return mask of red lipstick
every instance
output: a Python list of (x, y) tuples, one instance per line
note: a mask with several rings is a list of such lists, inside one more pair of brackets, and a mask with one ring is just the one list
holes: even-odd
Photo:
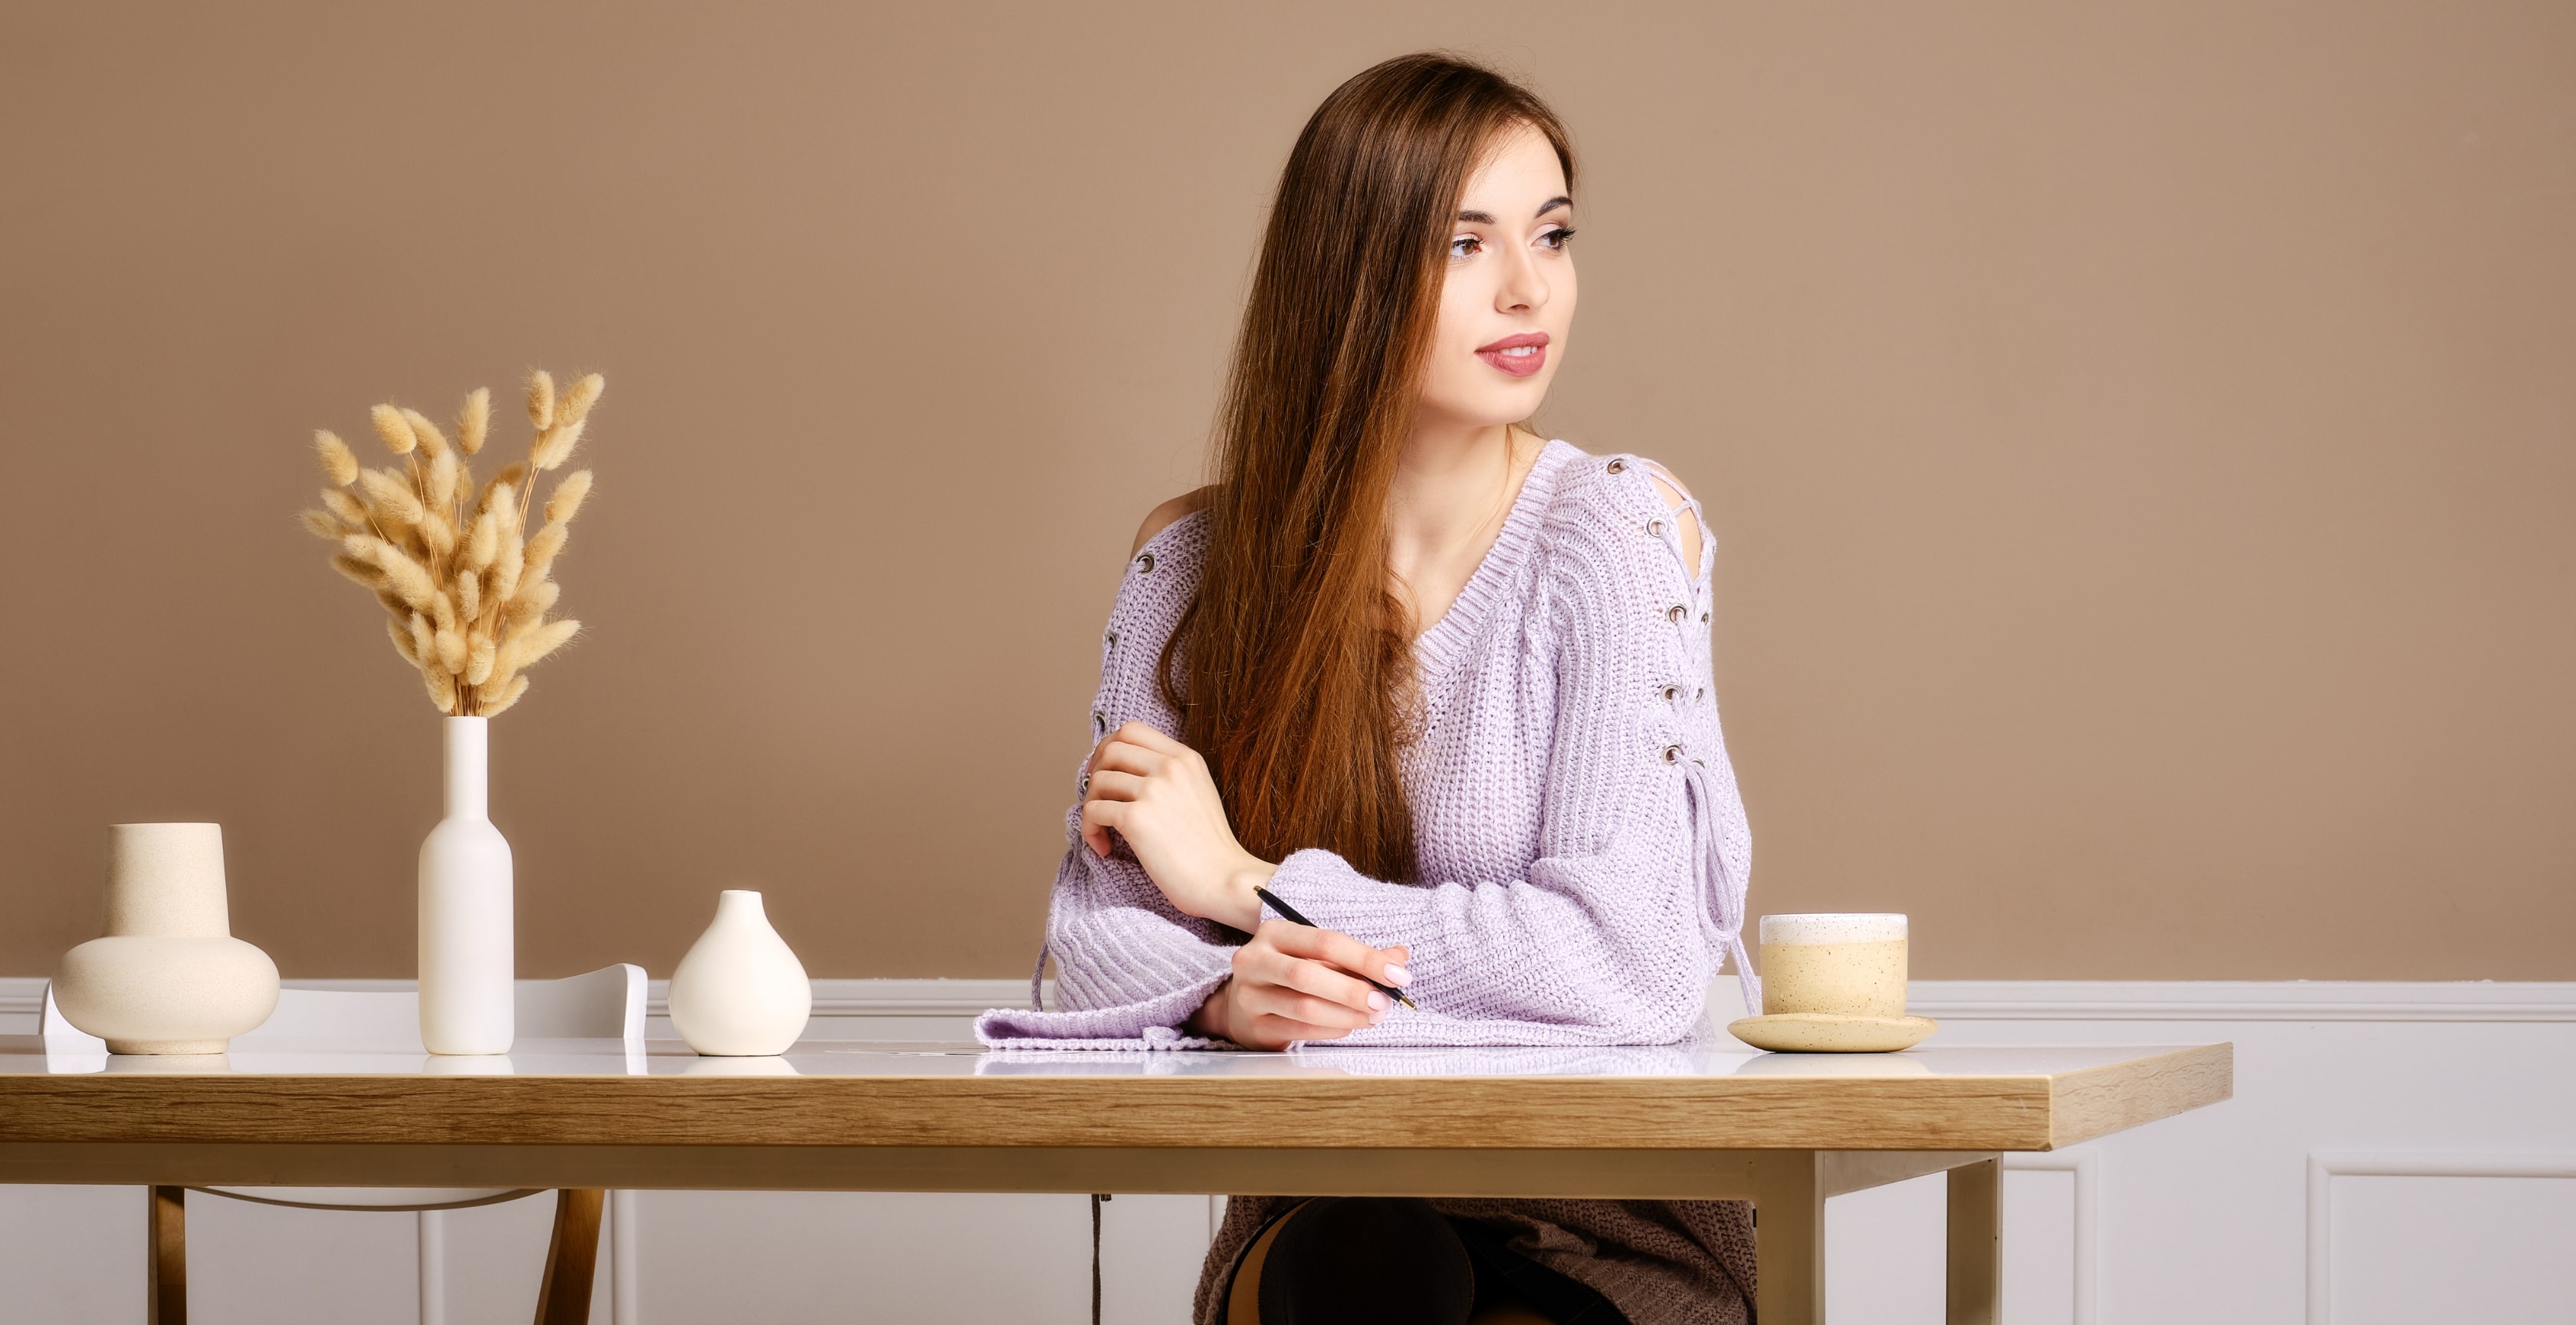
[(1506, 337), (1476, 349), (1476, 356), (1495, 368), (1515, 377), (1527, 377), (1540, 371), (1546, 363), (1546, 350), (1551, 338), (1544, 332), (1527, 332)]

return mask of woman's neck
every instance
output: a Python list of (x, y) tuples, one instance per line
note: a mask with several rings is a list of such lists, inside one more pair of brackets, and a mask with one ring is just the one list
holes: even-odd
[(1448, 611), (1492, 546), (1542, 445), (1536, 437), (1506, 424), (1419, 428), (1408, 442), (1390, 490), (1387, 518), (1388, 557), (1393, 589), (1411, 613), (1415, 635), (1430, 628)]

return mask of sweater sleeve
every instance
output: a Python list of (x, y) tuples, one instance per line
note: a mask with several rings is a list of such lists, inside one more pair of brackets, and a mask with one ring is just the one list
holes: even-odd
[(1684, 565), (1676, 519), (1632, 456), (1585, 464), (1549, 508), (1533, 610), (1544, 612), (1555, 693), (1553, 730), (1531, 735), (1548, 743), (1538, 853), (1522, 878), (1434, 878), (1406, 884), (1369, 878), (1329, 851), (1301, 850), (1282, 863), (1272, 887), (1317, 923), (1379, 946), (1408, 944), (1416, 1010), (1402, 1008), (1343, 1043), (1405, 1045), (1671, 1043), (1695, 1034), (1710, 980), (1730, 954), (1758, 1006), (1739, 940), (1750, 840), (1709, 691), (1709, 583), (1714, 537), (1705, 537), (1699, 566)]
[[(986, 1045), (1067, 1048), (1170, 1048), (1219, 1047), (1178, 1029), (1230, 973), (1233, 949), (1217, 926), (1173, 908), (1122, 842), (1108, 859), (1097, 856), (1079, 838), (1083, 782), (1077, 765), (1073, 802), (1065, 817), (1067, 848), (1056, 872), (1040, 969), (1051, 954), (1058, 969), (1056, 1010), (995, 1009), (978, 1018), (976, 1034)], [(1205, 517), (1192, 515), (1165, 528), (1130, 561), (1102, 639), (1102, 679), (1089, 716), (1092, 741), (1131, 720), (1177, 734), (1177, 716), (1162, 696), (1156, 673), (1162, 650), (1194, 591)]]

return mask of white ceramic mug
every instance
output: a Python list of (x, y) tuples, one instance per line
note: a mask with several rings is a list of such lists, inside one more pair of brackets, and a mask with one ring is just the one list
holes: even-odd
[(1760, 965), (1764, 1015), (1813, 1014), (1897, 1019), (1905, 1017), (1908, 958), (1908, 923), (1903, 914), (1803, 914), (1762, 916), (1759, 921)]

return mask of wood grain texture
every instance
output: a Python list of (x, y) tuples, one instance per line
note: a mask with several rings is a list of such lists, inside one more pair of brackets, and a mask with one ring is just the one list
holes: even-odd
[(557, 1208), (533, 1325), (588, 1325), (590, 1309), (605, 1192), (596, 1188), (568, 1188), (557, 1191)]
[(2065, 1146), (2233, 1098), (2233, 1044), (2223, 1043), (2175, 1050), (2167, 1053), (2093, 1069), (2080, 1069), (2054, 1075), (2050, 1144), (2041, 1149)]
[[(1258, 1137), (1269, 1147), (1656, 1148), (1874, 1148), (1920, 1150), (2037, 1150), (2051, 1145), (2051, 1078), (2039, 1076), (1818, 1079), (1728, 1077), (1477, 1079), (844, 1078), (205, 1076), (0, 1076), (0, 1141), (478, 1144), (482, 1143), (827, 1146), (1211, 1146)], [(2155, 1117), (2147, 1104), (2124, 1112)]]
[(148, 1191), (147, 1246), (147, 1325), (187, 1325), (187, 1255), (185, 1225), (185, 1188), (158, 1184)]
[(0, 1183), (137, 1184), (169, 1175), (190, 1183), (257, 1185), (524, 1185), (658, 1189), (1196, 1194), (1214, 1190), (1244, 1194), (1534, 1197), (1580, 1195), (1625, 1199), (1716, 1199), (1753, 1197), (1756, 1167), (1777, 1151), (1731, 1150), (1112, 1148), (1047, 1148), (37, 1143), (0, 1145)]

